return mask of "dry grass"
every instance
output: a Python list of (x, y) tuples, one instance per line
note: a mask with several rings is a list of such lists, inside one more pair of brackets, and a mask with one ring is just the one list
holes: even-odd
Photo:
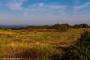
[[(67, 47), (71, 46), (77, 42), (80, 38), (81, 34), (83, 34), (85, 30), (86, 30), (90, 31), (90, 30), (89, 28), (85, 29), (81, 28), (83, 29), (70, 29), (64, 32), (56, 32), (50, 31), (52, 32), (39, 32), (31, 31), (33, 32), (26, 30), (22, 31), (24, 30), (0, 30), (0, 56), (1, 58), (8, 57), (21, 57), (19, 58), (25, 57), (22, 55), (26, 55), (26, 59), (28, 56), (32, 58), (36, 58), (40, 60), (40, 59), (43, 60), (41, 59), (49, 60), (48, 57), (50, 55), (54, 53), (54, 52), (58, 53), (57, 52), (59, 53), (57, 49), (55, 47), (59, 46), (60, 47)], [(36, 54), (34, 57), (33, 54)], [(62, 49), (61, 52), (62, 54)]]

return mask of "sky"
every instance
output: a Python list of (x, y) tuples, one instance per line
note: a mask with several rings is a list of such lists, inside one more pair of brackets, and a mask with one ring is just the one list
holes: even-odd
[(90, 24), (90, 0), (0, 0), (0, 25), (4, 24), (13, 25), (49, 25), (59, 23), (63, 24), (62, 23), (76, 24), (79, 24), (83, 23)]

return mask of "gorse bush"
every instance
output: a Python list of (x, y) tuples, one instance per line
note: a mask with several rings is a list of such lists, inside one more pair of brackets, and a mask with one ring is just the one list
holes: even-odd
[[(63, 51), (62, 55), (58, 53), (56, 54), (54, 54), (56, 53), (52, 54), (51, 58), (50, 56), (51, 60), (90, 60), (90, 33), (89, 32), (85, 32), (85, 33), (81, 35), (81, 37), (75, 45), (74, 43), (74, 45), (67, 48), (64, 48), (63, 46), (62, 51)], [(61, 47), (56, 48), (59, 50), (62, 50), (61, 49)], [(61, 51), (59, 51), (59, 52), (60, 52)]]

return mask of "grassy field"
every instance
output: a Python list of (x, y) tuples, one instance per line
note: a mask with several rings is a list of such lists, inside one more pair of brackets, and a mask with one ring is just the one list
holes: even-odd
[(69, 30), (63, 32), (55, 31), (38, 31), (36, 30), (32, 31), (23, 29), (21, 30), (2, 30), (1, 28), (0, 33), (0, 58), (22, 58), (26, 60), (58, 60), (63, 56), (64, 52), (64, 50), (62, 49), (68, 48), (76, 44), (81, 39), (81, 35), (83, 35), (86, 31), (90, 32), (90, 28), (81, 28), (77, 29), (72, 28), (68, 29)]

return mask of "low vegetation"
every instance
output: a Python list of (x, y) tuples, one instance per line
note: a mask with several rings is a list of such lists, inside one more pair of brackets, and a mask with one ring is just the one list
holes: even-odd
[(32, 27), (30, 26), (18, 29), (14, 28), (13, 30), (13, 28), (5, 29), (0, 29), (0, 57), (1, 59), (6, 58), (17, 58), (23, 60), (21, 59), (28, 60), (89, 60), (90, 58), (90, 30), (89, 26), (85, 24), (75, 25), (76, 26), (71, 26), (67, 24), (56, 24), (52, 26), (32, 26)]

